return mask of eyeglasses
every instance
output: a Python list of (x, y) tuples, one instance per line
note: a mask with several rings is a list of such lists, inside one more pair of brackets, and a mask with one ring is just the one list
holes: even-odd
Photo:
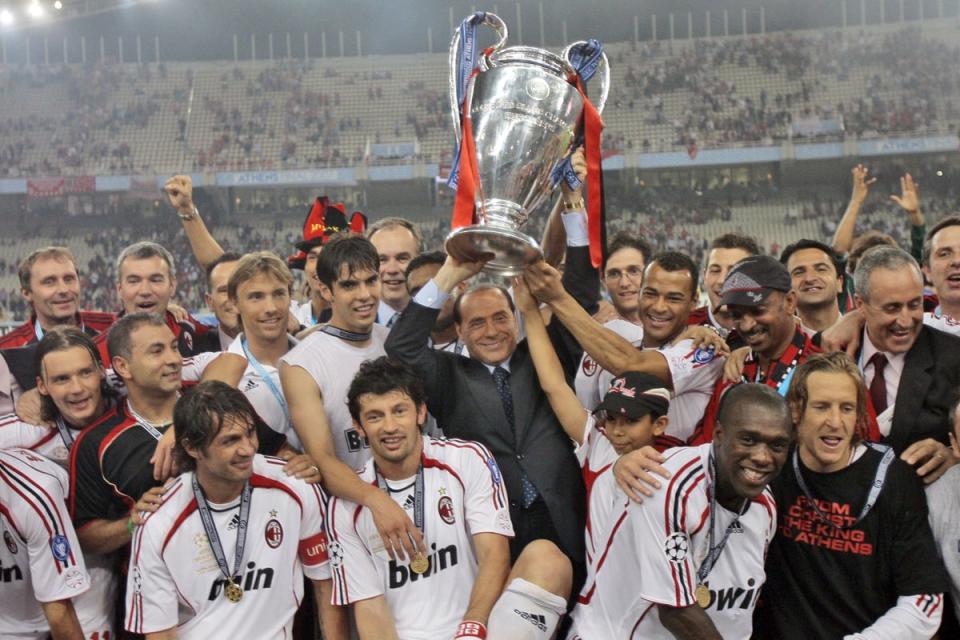
[(620, 281), (625, 275), (631, 279), (638, 279), (643, 277), (643, 268), (636, 265), (626, 267), (626, 271), (622, 271), (618, 269), (612, 269), (605, 272), (604, 279), (608, 281)]

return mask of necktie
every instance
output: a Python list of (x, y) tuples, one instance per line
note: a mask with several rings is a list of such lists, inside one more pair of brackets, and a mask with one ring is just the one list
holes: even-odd
[(887, 363), (887, 359), (882, 352), (876, 352), (870, 359), (869, 363), (873, 365), (874, 374), (869, 389), (872, 402), (875, 410), (878, 415), (887, 409), (887, 392), (884, 374), (884, 370)]
[[(502, 367), (498, 366), (493, 370), (493, 375), (497, 390), (500, 397), (503, 409), (509, 423), (511, 429), (515, 429), (513, 400), (512, 393), (509, 382), (509, 372)], [(524, 508), (529, 507), (536, 499), (538, 495), (537, 489), (521, 467), (522, 503)]]

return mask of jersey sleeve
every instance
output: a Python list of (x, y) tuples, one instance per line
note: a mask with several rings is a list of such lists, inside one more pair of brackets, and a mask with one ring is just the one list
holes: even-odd
[(37, 601), (44, 603), (76, 597), (89, 589), (90, 583), (80, 546), (67, 512), (64, 495), (59, 483), (49, 477), (38, 473), (36, 477), (16, 479), (23, 500), (21, 504), (23, 516), (17, 524), (27, 546), (34, 594)]
[(12, 414), (0, 417), (0, 449), (21, 448), (31, 449), (47, 441), (55, 431), (47, 427), (26, 424), (18, 419), (16, 415)]
[(513, 538), (514, 532), (510, 515), (506, 491), (501, 473), (494, 458), (487, 448), (478, 443), (468, 442), (461, 450), (461, 463), (460, 467), (464, 483), (464, 503), (465, 517), (471, 534), (484, 533), (494, 533)]
[(328, 501), (327, 497), (319, 485), (302, 482), (294, 480), (303, 507), (302, 512), (298, 553), (306, 576), (312, 580), (323, 580), (330, 579), (331, 575), (328, 558), (327, 538), (325, 528), (325, 512)]
[(676, 470), (666, 489), (640, 504), (631, 504), (628, 513), (633, 560), (617, 558), (618, 562), (622, 560), (637, 562), (636, 573), (638, 579), (635, 587), (639, 595), (647, 601), (672, 607), (686, 607), (695, 603), (694, 591), (697, 581), (693, 552), (692, 534), (707, 504), (702, 489), (705, 476), (699, 456)]
[(384, 594), (383, 584), (378, 574), (373, 556), (357, 532), (355, 513), (360, 507), (333, 497), (330, 503), (329, 516), (327, 526), (329, 559), (332, 575), (332, 604), (344, 605), (379, 596)]
[(146, 522), (137, 530), (132, 540), (126, 591), (126, 615), (125, 628), (132, 633), (144, 634), (161, 631), (178, 626), (178, 594), (174, 580), (167, 567), (162, 556), (161, 522), (149, 517)]
[(701, 348), (693, 348), (692, 340), (684, 340), (659, 352), (666, 358), (671, 375), (674, 396), (692, 392), (698, 392), (709, 396), (713, 391), (714, 385), (723, 372), (724, 358), (715, 356), (714, 351)]
[(202, 375), (206, 368), (216, 357), (220, 355), (220, 352), (202, 352), (191, 356), (183, 358), (182, 363), (181, 378), (183, 382), (199, 382)]
[(70, 454), (70, 514), (76, 527), (80, 528), (93, 520), (103, 518), (110, 512), (112, 503), (112, 488), (104, 479), (100, 465), (98, 452), (100, 439), (89, 432), (76, 440)]

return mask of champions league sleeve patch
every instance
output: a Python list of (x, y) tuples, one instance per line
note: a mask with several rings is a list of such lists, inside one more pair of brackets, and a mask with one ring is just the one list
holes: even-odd
[(666, 540), (664, 546), (665, 553), (669, 561), (675, 563), (680, 563), (684, 561), (689, 551), (689, 541), (686, 534), (681, 532), (677, 532), (669, 536)]
[(327, 551), (331, 567), (336, 569), (342, 566), (344, 557), (344, 553), (342, 547), (338, 541), (330, 541), (327, 546)]
[(66, 537), (58, 534), (52, 537), (50, 541), (50, 545), (52, 553), (55, 559), (66, 564), (70, 554), (70, 546)]
[(713, 347), (705, 349), (699, 346), (693, 353), (692, 358), (695, 364), (702, 365), (709, 363), (716, 357), (716, 353)]
[(488, 457), (486, 460), (486, 464), (489, 470), (493, 480), (494, 484), (501, 484), (501, 477), (499, 469), (495, 460), (493, 457)]

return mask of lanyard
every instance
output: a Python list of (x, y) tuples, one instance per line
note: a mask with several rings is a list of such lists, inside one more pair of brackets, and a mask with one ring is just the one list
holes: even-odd
[(801, 490), (823, 520), (835, 528), (841, 530), (852, 528), (861, 522), (868, 514), (875, 504), (884, 486), (888, 469), (895, 458), (895, 453), (891, 447), (872, 443), (865, 443), (866, 445), (883, 454), (866, 500), (857, 519), (849, 525), (839, 526), (829, 520), (829, 514), (821, 510), (803, 478), (799, 464), (798, 448), (793, 449), (792, 464), (796, 480)]
[(252, 490), (249, 481), (245, 483), (241, 495), (239, 519), (235, 549), (234, 570), (230, 572), (219, 536), (205, 497), (194, 474), (192, 482), (193, 490), (203, 527), (207, 536), (209, 545), (222, 574), (230, 582), (238, 576), (242, 563), (245, 545)]
[(714, 544), (715, 528), (715, 516), (717, 509), (717, 483), (716, 462), (711, 452), (710, 461), (711, 474), (713, 479), (711, 490), (709, 530), (708, 539), (708, 554), (697, 571), (698, 584), (704, 584), (709, 574), (722, 552), (732, 531), (739, 527), (739, 518), (748, 510), (750, 502), (745, 498), (740, 511), (734, 519), (727, 527), (722, 537), (718, 543)]
[(290, 415), (287, 403), (281, 391), (277, 386), (272, 377), (265, 369), (261, 363), (253, 356), (248, 347), (247, 337), (244, 334), (241, 339), (241, 345), (248, 362), (253, 368), (256, 373), (264, 382), (283, 411), (286, 420), (288, 425), (292, 425), (292, 421)]
[[(424, 505), (424, 477), (422, 463), (418, 468), (417, 474), (414, 483), (414, 524), (425, 538)], [(375, 469), (376, 481), (379, 488), (389, 493), (393, 492), (382, 477), (379, 471)]]
[(355, 332), (339, 328), (329, 324), (327, 324), (318, 329), (322, 332), (341, 339), (352, 342), (363, 342), (371, 338), (372, 331), (364, 333)]
[(129, 413), (140, 426), (156, 440), (160, 441), (162, 434), (154, 425), (147, 421), (133, 409), (128, 398), (127, 403), (127, 408)]
[(56, 420), (56, 425), (62, 440), (64, 443), (68, 451), (71, 449), (74, 439), (72, 432), (67, 426), (61, 416), (58, 416)]

